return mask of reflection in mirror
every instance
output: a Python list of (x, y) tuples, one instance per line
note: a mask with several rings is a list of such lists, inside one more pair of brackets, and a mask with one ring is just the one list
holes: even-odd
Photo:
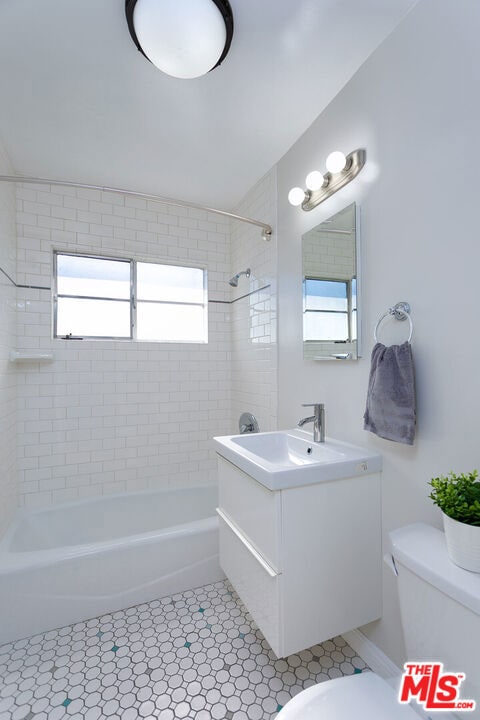
[(356, 205), (354, 203), (349, 206), (303, 235), (302, 240), (303, 282), (303, 325), (304, 357), (312, 359), (356, 359), (359, 355), (358, 289), (358, 255), (359, 231)]

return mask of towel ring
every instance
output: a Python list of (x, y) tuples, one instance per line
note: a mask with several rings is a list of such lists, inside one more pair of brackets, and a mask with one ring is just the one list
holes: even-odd
[(377, 331), (381, 323), (386, 317), (391, 316), (395, 317), (397, 320), (404, 321), (408, 319), (410, 328), (409, 329), (409, 336), (407, 342), (410, 342), (413, 332), (413, 323), (410, 314), (410, 305), (406, 302), (400, 302), (390, 308), (380, 317), (375, 326), (374, 333), (374, 339), (376, 343), (378, 342)]

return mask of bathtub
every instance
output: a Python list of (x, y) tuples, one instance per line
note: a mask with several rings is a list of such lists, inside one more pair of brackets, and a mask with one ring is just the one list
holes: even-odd
[(153, 491), (96, 498), (34, 511), (20, 511), (15, 521), (0, 544), (0, 644), (92, 618), (161, 597), (215, 582), (224, 577), (218, 563), (218, 526), (215, 511), (217, 488), (212, 486)]

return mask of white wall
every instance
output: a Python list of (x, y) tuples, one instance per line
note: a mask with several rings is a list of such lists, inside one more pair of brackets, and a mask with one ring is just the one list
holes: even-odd
[[(423, 0), (368, 60), (325, 111), (278, 164), (279, 332), (279, 426), (292, 427), (302, 415), (302, 401), (325, 401), (328, 435), (365, 445), (383, 454), (383, 532), (410, 522), (425, 521), (440, 526), (440, 515), (428, 499), (428, 479), (437, 474), (480, 467), (478, 435), (480, 407), (478, 285), (480, 250), (478, 223), (478, 176), (476, 150), (478, 144), (480, 108), (478, 89), (480, 6), (473, 0)], [(355, 200), (361, 205), (364, 277), (363, 307), (364, 358), (351, 363), (303, 361), (301, 337), (301, 234)], [(407, 447), (377, 438), (362, 429), (374, 325), (381, 314), (400, 299), (411, 303), (414, 326), (413, 349), (416, 366), (418, 425), (415, 447)], [(335, 148), (348, 152), (356, 148), (367, 148), (367, 165), (355, 181), (309, 214), (287, 204), (287, 193), (291, 186), (302, 184), (308, 170), (322, 168), (326, 155)], [(365, 631), (397, 664), (404, 661), (394, 579), (385, 569), (383, 619)], [(387, 342), (406, 340), (406, 324), (397, 323), (395, 336), (387, 327), (381, 339)]]
[[(216, 462), (210, 439), (216, 434), (226, 434), (230, 426), (230, 356), (229, 293), (229, 226), (226, 220), (202, 211), (166, 207), (146, 200), (89, 190), (33, 185), (18, 186), (18, 249), (17, 282), (25, 287), (18, 289), (18, 350), (54, 351), (54, 363), (23, 363), (18, 369), (18, 460), (20, 503), (27, 506), (45, 505), (93, 495), (162, 486), (216, 482)], [(200, 265), (208, 268), (209, 314), (209, 343), (204, 345), (62, 340), (52, 339), (51, 316), (52, 249)]]
[[(0, 469), (0, 539), (8, 525), (16, 505), (17, 496), (15, 459), (16, 453), (15, 430), (16, 414), (15, 383), (15, 371), (9, 360), (10, 351), (15, 345), (15, 259), (16, 243), (15, 220), (15, 186), (0, 182)], [(0, 173), (8, 174), (12, 172), (9, 160), (0, 144)]]

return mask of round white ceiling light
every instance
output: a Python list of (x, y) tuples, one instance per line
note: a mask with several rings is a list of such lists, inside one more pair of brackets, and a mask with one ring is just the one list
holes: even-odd
[(130, 34), (139, 51), (153, 64), (163, 72), (177, 78), (189, 79), (202, 76), (219, 65), (225, 58), (229, 50), (233, 34), (233, 14), (228, 0), (148, 0), (125, 0), (125, 10)]

